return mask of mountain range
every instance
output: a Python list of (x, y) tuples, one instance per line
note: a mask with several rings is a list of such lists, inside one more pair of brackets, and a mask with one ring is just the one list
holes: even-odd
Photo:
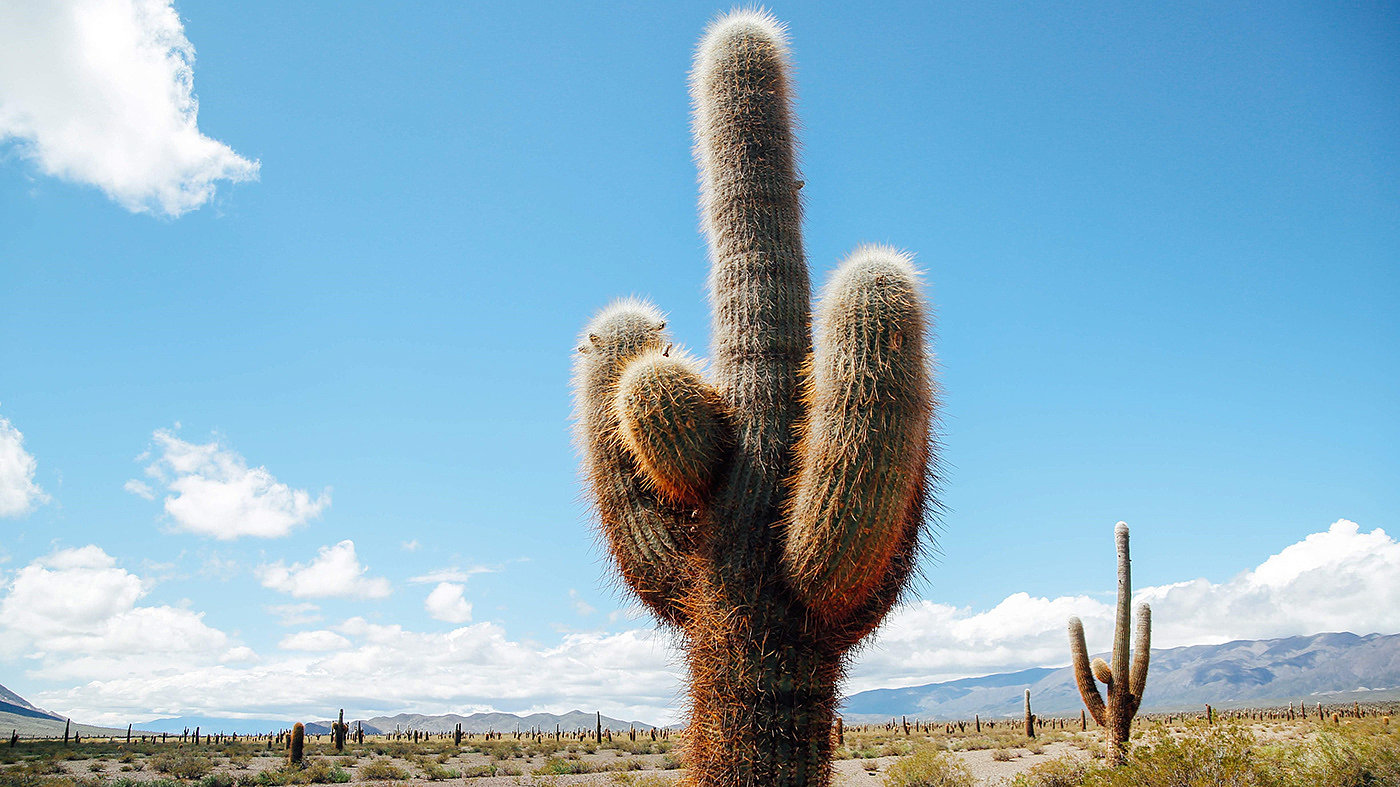
[[(1303, 701), (1328, 703), (1400, 699), (1400, 634), (1360, 636), (1345, 632), (1153, 650), (1143, 707), (1146, 712), (1197, 709), (1208, 703), (1218, 708), (1277, 705)], [(864, 691), (845, 698), (839, 711), (849, 723), (879, 722), (898, 715), (924, 719), (970, 719), (975, 713), (985, 718), (1019, 716), (1025, 689), (1031, 689), (1034, 711), (1042, 716), (1077, 715), (1082, 706), (1070, 666), (1037, 668), (910, 687)], [(368, 734), (396, 731), (451, 732), (459, 722), (467, 733), (561, 728), (565, 730), (594, 729), (595, 714), (575, 710), (562, 715), (539, 713), (523, 716), (507, 713), (378, 716), (359, 720)], [(21, 735), (62, 735), (66, 719), (62, 715), (37, 707), (0, 685), (0, 729), (18, 729)], [(249, 734), (290, 727), (288, 720), (185, 716), (137, 723), (138, 730), (175, 733), (200, 726), (205, 732)], [(605, 728), (651, 730), (652, 724), (602, 717)], [(125, 729), (74, 725), (84, 736), (125, 734)], [(308, 733), (329, 733), (330, 720), (307, 722)]]
[[(1281, 706), (1291, 702), (1325, 703), (1400, 699), (1400, 634), (1361, 636), (1344, 632), (1261, 640), (1247, 640), (1153, 651), (1143, 704), (1144, 712), (1199, 709), (1208, 703), (1219, 708), (1274, 705)], [(869, 723), (904, 715), (924, 719), (971, 719), (975, 713), (985, 718), (1021, 715), (1025, 689), (1031, 690), (1033, 710), (1041, 716), (1077, 715), (1082, 707), (1071, 666), (1039, 668), (897, 689), (876, 689), (852, 695), (843, 702), (839, 710), (848, 722)]]

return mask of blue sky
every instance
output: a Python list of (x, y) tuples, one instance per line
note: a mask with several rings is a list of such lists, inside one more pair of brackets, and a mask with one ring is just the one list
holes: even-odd
[[(0, 495), (1, 682), (38, 702), (98, 721), (187, 712), (321, 712), (349, 692), (313, 679), (328, 667), (374, 684), (361, 709), (615, 709), (610, 715), (675, 716), (676, 667), (666, 644), (614, 588), (583, 505), (569, 429), (571, 348), (585, 319), (617, 295), (644, 294), (666, 310), (679, 340), (703, 354), (709, 333), (686, 83), (693, 46), (721, 5), (472, 4), (180, 3), (79, 0), (0, 11)], [(808, 257), (817, 282), (859, 242), (888, 242), (915, 252), (938, 313), (945, 516), (926, 579), (852, 671), (863, 689), (1062, 661), (1064, 617), (1106, 615), (1115, 521), (1133, 526), (1135, 583), (1156, 599), (1160, 645), (1340, 629), (1400, 631), (1400, 486), (1400, 319), (1400, 11), (1389, 5), (1201, 3), (1170, 8), (907, 3), (860, 10), (788, 3), (771, 9), (790, 26), (798, 79)], [(180, 64), (137, 45), (173, 31), (191, 44), (198, 127), (179, 89)], [(275, 696), (208, 689), (290, 674), (309, 687), (305, 707)], [(419, 683), (354, 665), (401, 664), (440, 649)], [(477, 682), (452, 678), (473, 663), (494, 665)], [(519, 665), (560, 676), (547, 687), (519, 673)], [(155, 688), (151, 670), (195, 677)], [(60, 605), (37, 616), (29, 601)]]

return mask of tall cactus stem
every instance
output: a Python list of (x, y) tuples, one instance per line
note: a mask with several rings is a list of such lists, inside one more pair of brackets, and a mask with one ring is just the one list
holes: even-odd
[(907, 587), (923, 545), (933, 486), (931, 428), (936, 403), (926, 342), (930, 318), (910, 256), (886, 247), (861, 247), (842, 265), (820, 298), (814, 348), (810, 281), (802, 244), (790, 55), (785, 29), (764, 11), (736, 11), (713, 22), (700, 43), (691, 80), (702, 222), (710, 248), (711, 352), (707, 370), (669, 342), (660, 311), (632, 299), (605, 309), (585, 328), (575, 363), (576, 419), (585, 475), (606, 544), (626, 586), (681, 636), (688, 672), (687, 782), (698, 787), (830, 785), (833, 714), (848, 652), (875, 628)]
[[(1077, 687), (1089, 713), (1105, 731), (1110, 743), (1107, 759), (1113, 765), (1121, 764), (1125, 759), (1132, 721), (1142, 701), (1150, 662), (1151, 609), (1145, 603), (1138, 607), (1136, 618), (1137, 631), (1134, 651), (1130, 653), (1128, 643), (1132, 629), (1130, 620), (1131, 586), (1128, 525), (1120, 521), (1115, 528), (1118, 582), (1113, 652), (1110, 663), (1100, 658), (1089, 659), (1081, 620), (1071, 616), (1068, 626), (1070, 648)], [(1096, 680), (1105, 684), (1106, 699), (1098, 690)]]

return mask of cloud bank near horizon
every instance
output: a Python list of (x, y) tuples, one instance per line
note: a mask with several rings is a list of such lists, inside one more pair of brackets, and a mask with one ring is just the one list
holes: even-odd
[[(484, 621), (437, 631), (417, 631), (355, 617), (286, 633), (276, 648), (261, 654), (203, 622), (201, 613), (163, 605), (142, 605), (145, 583), (95, 545), (55, 552), (15, 571), (0, 601), (0, 658), (22, 660), (35, 680), (79, 686), (39, 693), (29, 699), (93, 723), (112, 723), (183, 714), (321, 718), (334, 706), (358, 716), (403, 712), (566, 711), (579, 707), (600, 708), (609, 715), (663, 722), (679, 720), (681, 665), (670, 636), (650, 627), (568, 634), (552, 647), (511, 639), (500, 623)], [(1163, 648), (1344, 630), (1366, 633), (1400, 631), (1400, 542), (1379, 528), (1366, 532), (1349, 520), (1339, 520), (1223, 583), (1199, 579), (1140, 589), (1135, 598), (1154, 606), (1154, 645)], [(1108, 649), (1112, 625), (1112, 605), (1086, 595), (1045, 598), (1018, 591), (985, 611), (920, 601), (900, 607), (854, 662), (847, 692), (907, 685), (1067, 662), (1065, 621), (1071, 614), (1083, 618), (1091, 649)], [(457, 588), (442, 582), (424, 604), (448, 622), (470, 620), (470, 604)], [(91, 588), (91, 593), (56, 592), (73, 586)], [(293, 612), (304, 614), (315, 609), (300, 603)], [(301, 626), (316, 620), (288, 617)]]
[(173, 218), (200, 207), (214, 196), (217, 181), (239, 182), (257, 180), (260, 164), (237, 155), (229, 146), (203, 134), (198, 127), (198, 101), (193, 92), (194, 49), (171, 0), (70, 0), (66, 2), (0, 3), (0, 143), (10, 142), (45, 175), (96, 187), (131, 212), (157, 212)]

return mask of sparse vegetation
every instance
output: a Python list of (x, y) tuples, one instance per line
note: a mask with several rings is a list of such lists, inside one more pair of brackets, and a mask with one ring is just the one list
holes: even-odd
[(962, 761), (947, 753), (925, 748), (900, 760), (890, 767), (883, 784), (887, 787), (976, 787), (976, 778)]

